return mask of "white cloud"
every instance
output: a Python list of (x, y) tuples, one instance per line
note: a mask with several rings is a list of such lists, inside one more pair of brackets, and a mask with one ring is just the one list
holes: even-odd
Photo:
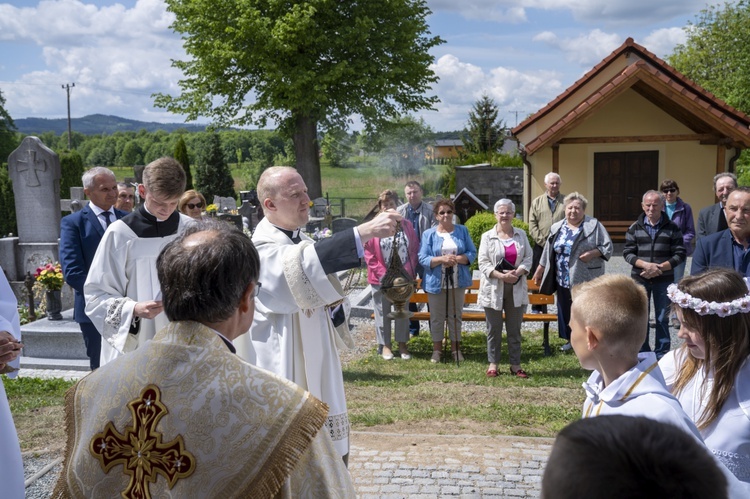
[(486, 20), (498, 22), (515, 24), (527, 21), (526, 11), (521, 4), (526, 3), (510, 0), (472, 0), (468, 1), (464, 0), (460, 1), (450, 0), (431, 0), (427, 2), (433, 12), (447, 11), (450, 12), (458, 12), (463, 18), (474, 20)]
[(575, 19), (586, 23), (600, 25), (639, 25), (663, 22), (670, 19), (691, 17), (708, 3), (718, 4), (723, 3), (718, 1), (693, 0), (529, 0), (429, 0), (428, 5), (435, 13), (443, 11), (457, 12), (466, 19), (479, 19), (503, 22), (525, 22), (531, 15), (529, 11), (536, 9), (546, 11), (570, 11)]
[(542, 42), (554, 48), (561, 50), (565, 55), (566, 59), (583, 67), (589, 67), (598, 63), (624, 42), (624, 38), (617, 34), (605, 33), (598, 29), (595, 29), (586, 34), (570, 38), (561, 38), (549, 31), (542, 32), (534, 37), (532, 41)]
[(683, 28), (675, 27), (655, 30), (644, 38), (643, 41), (637, 40), (635, 41), (640, 44), (661, 58), (664, 58), (672, 53), (674, 49), (678, 44), (684, 44), (687, 40), (687, 35)]
[(420, 113), (435, 130), (456, 130), (464, 127), (470, 110), (475, 101), (485, 94), (494, 99), (501, 111), (501, 118), (510, 126), (515, 126), (515, 116), (514, 112), (518, 112), (519, 122), (526, 116), (534, 112), (551, 100), (562, 91), (563, 87), (558, 74), (552, 71), (538, 71), (522, 72), (515, 69), (499, 66), (486, 71), (475, 65), (462, 61), (454, 55), (448, 54), (438, 59), (431, 67), (440, 78), (434, 90), (441, 101), (437, 106), (438, 113)]
[(1, 84), (10, 114), (19, 117), (37, 116), (58, 117), (67, 115), (66, 98), (60, 84), (75, 82), (76, 86), (71, 93), (71, 115), (76, 116), (98, 113), (114, 114), (139, 119), (150, 119), (164, 115), (170, 121), (180, 121), (179, 117), (153, 109), (152, 92), (179, 92), (176, 83), (182, 76), (180, 71), (171, 67), (171, 59), (184, 59), (185, 55), (180, 38), (168, 26), (174, 21), (163, 0), (138, 0), (133, 7), (126, 9), (122, 4), (100, 7), (75, 0), (43, 0), (37, 7), (19, 8), (0, 3), (0, 40), (9, 44), (35, 44), (40, 48), (45, 70), (24, 72), (14, 81)]

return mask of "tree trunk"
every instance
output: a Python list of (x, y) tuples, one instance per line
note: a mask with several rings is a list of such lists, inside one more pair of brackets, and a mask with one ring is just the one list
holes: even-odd
[(308, 115), (298, 115), (295, 120), (295, 128), (293, 138), (296, 157), (296, 167), (299, 173), (302, 177), (308, 189), (308, 194), (311, 199), (322, 197), (322, 190), (320, 168), (319, 151), (317, 139), (317, 121)]

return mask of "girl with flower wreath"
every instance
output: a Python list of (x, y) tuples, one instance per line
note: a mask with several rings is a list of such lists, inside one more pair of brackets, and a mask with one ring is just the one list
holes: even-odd
[(680, 324), (678, 336), (685, 341), (681, 347), (666, 354), (659, 363), (669, 389), (679, 400), (683, 408), (699, 429), (707, 447), (739, 480), (746, 483), (750, 483), (750, 361), (750, 295), (746, 281), (737, 272), (727, 269), (713, 269), (697, 275), (685, 277), (680, 283), (669, 285), (668, 294)]

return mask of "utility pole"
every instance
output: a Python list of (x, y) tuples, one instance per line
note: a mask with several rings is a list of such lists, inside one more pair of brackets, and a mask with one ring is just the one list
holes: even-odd
[(518, 125), (518, 115), (519, 113), (523, 113), (526, 111), (518, 110), (512, 110), (507, 112), (512, 113), (515, 115), (515, 123), (514, 127)]
[(75, 83), (65, 84), (61, 87), (66, 90), (67, 96), (67, 116), (68, 122), (67, 120), (68, 126), (68, 150), (72, 150), (71, 139), (71, 126), (70, 103), (70, 89), (76, 86)]

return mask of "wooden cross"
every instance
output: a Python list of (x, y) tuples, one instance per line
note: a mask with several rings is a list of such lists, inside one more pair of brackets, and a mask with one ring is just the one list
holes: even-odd
[[(29, 160), (18, 160), (19, 165), (17, 167), (18, 173), (26, 172), (26, 182), (27, 186), (34, 187), (39, 186), (40, 182), (38, 176), (37, 171), (45, 171), (47, 167), (46, 161), (37, 159), (36, 156), (37, 151), (30, 149), (27, 151)], [(25, 163), (25, 167), (21, 167), (21, 163)]]
[(159, 388), (154, 385), (147, 385), (139, 397), (128, 404), (133, 417), (133, 425), (126, 428), (125, 434), (118, 432), (112, 422), (108, 422), (103, 431), (93, 436), (90, 445), (90, 451), (94, 457), (98, 459), (105, 473), (118, 464), (123, 464), (123, 473), (130, 476), (129, 485), (120, 495), (124, 498), (151, 499), (149, 483), (156, 483), (157, 474), (161, 474), (167, 481), (170, 490), (178, 479), (188, 477), (194, 472), (196, 464), (194, 456), (184, 448), (183, 438), (180, 434), (170, 442), (162, 443), (162, 434), (156, 431), (159, 420), (170, 412), (162, 402)]

